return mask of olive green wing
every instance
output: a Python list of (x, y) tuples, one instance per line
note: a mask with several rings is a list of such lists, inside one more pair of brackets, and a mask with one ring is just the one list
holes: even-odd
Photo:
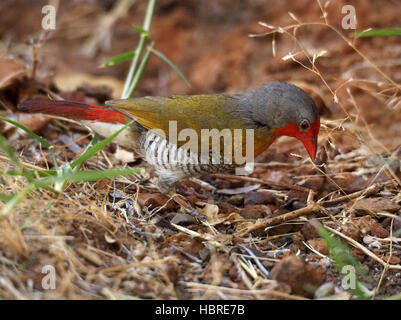
[(243, 123), (234, 117), (232, 112), (236, 103), (238, 103), (238, 96), (226, 94), (213, 94), (211, 95), (202, 95), (163, 97), (148, 97), (107, 101), (106, 104), (125, 113), (130, 117), (133, 118), (146, 128), (163, 130), (168, 137), (170, 125), (170, 121), (176, 121), (178, 133), (184, 129), (193, 129), (200, 135), (200, 129), (217, 129), (221, 130), (227, 128), (243, 127)]

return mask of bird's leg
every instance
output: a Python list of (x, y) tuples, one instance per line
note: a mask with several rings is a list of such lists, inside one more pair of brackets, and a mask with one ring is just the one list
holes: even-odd
[(181, 195), (176, 193), (172, 195), (171, 194), (171, 198), (184, 209), (186, 213), (200, 220), (205, 220), (205, 217), (201, 215), (197, 209), (193, 208), (189, 202), (185, 200), (185, 198)]

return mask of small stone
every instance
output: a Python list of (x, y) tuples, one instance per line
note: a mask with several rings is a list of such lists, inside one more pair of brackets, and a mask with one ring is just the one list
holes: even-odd
[(355, 248), (351, 250), (351, 252), (355, 258), (357, 258), (359, 262), (364, 262), (365, 258), (365, 254), (362, 250)]
[(371, 232), (372, 235), (381, 238), (386, 238), (390, 236), (390, 232), (384, 228), (378, 223), (374, 223), (376, 224), (373, 224)]
[(306, 188), (308, 188), (318, 192), (322, 189), (325, 179), (325, 177), (321, 176), (312, 176), (308, 178), (302, 186)]
[(245, 206), (250, 205), (264, 204), (268, 204), (269, 203), (269, 199), (263, 193), (255, 191), (253, 191), (245, 194), (244, 199), (244, 204)]
[(244, 201), (244, 196), (239, 194), (240, 195), (234, 195), (230, 197), (227, 201), (229, 203), (235, 206), (242, 206)]
[(354, 225), (352, 221), (342, 226), (342, 232), (346, 235), (352, 238), (353, 240), (358, 241), (361, 235), (361, 230), (355, 225)]
[(292, 289), (292, 293), (310, 297), (312, 297), (315, 289), (323, 283), (325, 276), (325, 270), (322, 268), (305, 262), (298, 257), (293, 255), (283, 259), (275, 265), (271, 272), (271, 279), (288, 284)]
[(194, 225), (192, 224), (197, 224), (197, 220), (192, 216), (188, 214), (184, 214), (178, 213), (172, 218), (171, 223), (174, 224), (183, 226)]
[(363, 234), (370, 234), (377, 237), (382, 238), (390, 237), (389, 236), (389, 231), (384, 228), (374, 219), (372, 217), (367, 215), (355, 221), (355, 223), (359, 228)]
[(308, 240), (307, 243), (315, 249), (315, 250), (324, 255), (326, 255), (328, 251), (327, 250), (327, 246), (325, 240), (321, 239), (311, 239), (313, 240)]
[(240, 211), (240, 215), (246, 219), (257, 219), (268, 216), (271, 216), (272, 213), (270, 208), (268, 206), (264, 205), (256, 205), (252, 206), (246, 206)]
[(301, 232), (303, 236), (305, 239), (306, 240), (314, 239), (319, 237), (319, 235), (316, 229), (311, 223), (308, 222), (304, 224), (301, 230)]

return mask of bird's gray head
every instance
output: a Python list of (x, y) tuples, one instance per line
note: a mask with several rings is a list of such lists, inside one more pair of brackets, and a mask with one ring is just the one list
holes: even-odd
[(318, 111), (314, 102), (302, 89), (292, 84), (280, 81), (275, 81), (263, 85), (245, 94), (241, 100), (240, 104), (240, 108), (242, 115), (248, 123), (259, 128), (264, 128), (278, 137), (283, 135), (296, 137), (303, 142), (310, 156), (314, 160), (316, 154), (317, 140), (320, 124)]

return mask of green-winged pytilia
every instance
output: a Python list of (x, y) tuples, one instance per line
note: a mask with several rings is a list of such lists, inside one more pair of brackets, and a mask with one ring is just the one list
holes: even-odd
[[(247, 129), (253, 131), (252, 158), (256, 157), (268, 148), (279, 136), (290, 136), (299, 139), (304, 145), (312, 160), (315, 160), (320, 122), (318, 112), (314, 102), (301, 88), (285, 82), (275, 81), (263, 85), (246, 93), (232, 94), (216, 94), (163, 97), (146, 97), (106, 101), (106, 106), (91, 105), (74, 102), (37, 99), (23, 102), (18, 106), (21, 111), (50, 114), (85, 121), (87, 125), (104, 137), (110, 136), (122, 125), (134, 121), (132, 125), (113, 141), (127, 148), (135, 150), (149, 163), (155, 167), (159, 180), (158, 185), (162, 191), (169, 190), (180, 179), (202, 173), (231, 172), (235, 168), (244, 164), (237, 161), (234, 150), (239, 148), (244, 152), (248, 141), (245, 133)], [(186, 140), (174, 139), (169, 134), (173, 124), (178, 134), (188, 129), (198, 135), (197, 150), (185, 145)], [(205, 146), (201, 142), (206, 129), (217, 132), (217, 146), (212, 144), (213, 138), (206, 140)], [(231, 145), (221, 138), (221, 132), (233, 133)], [(223, 155), (224, 147), (231, 147), (231, 161)], [(222, 156), (216, 162), (216, 155), (214, 151), (219, 149)], [(242, 130), (239, 141), (235, 139), (235, 133)], [(206, 145), (209, 149), (205, 154), (201, 152)], [(208, 160), (199, 156), (209, 154)]]

